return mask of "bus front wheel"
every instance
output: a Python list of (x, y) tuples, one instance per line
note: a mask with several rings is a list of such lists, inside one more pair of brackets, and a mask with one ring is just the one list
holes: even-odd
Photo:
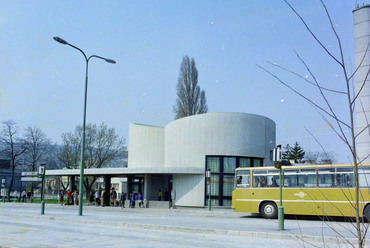
[(264, 218), (271, 219), (276, 219), (278, 215), (277, 206), (274, 202), (266, 202), (262, 204), (261, 209), (261, 213)]
[(367, 222), (370, 222), (370, 205), (367, 205), (364, 210), (363, 215), (363, 216)]

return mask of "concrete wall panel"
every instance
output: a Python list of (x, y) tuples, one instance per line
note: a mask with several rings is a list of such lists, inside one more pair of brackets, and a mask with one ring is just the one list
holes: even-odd
[(174, 205), (181, 206), (189, 206), (202, 207), (204, 206), (205, 186), (205, 179), (204, 175), (173, 175), (173, 189), (175, 193)]

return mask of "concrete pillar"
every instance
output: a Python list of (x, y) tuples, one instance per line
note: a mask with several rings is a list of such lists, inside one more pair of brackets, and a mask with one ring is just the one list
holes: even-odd
[(75, 185), (75, 176), (70, 176), (70, 183), (69, 188), (72, 193), (76, 188)]
[(106, 202), (105, 206), (110, 206), (110, 199), (111, 183), (111, 176), (109, 175), (104, 175), (103, 180), (104, 182), (103, 183), (107, 197), (106, 200)]
[[(367, 73), (370, 65), (370, 47), (368, 47), (370, 40), (370, 5), (364, 5), (353, 10), (354, 40), (354, 46), (355, 70), (358, 70), (355, 75), (355, 96), (362, 87), (362, 89), (356, 101), (355, 111), (356, 127), (356, 134), (360, 133), (367, 125), (370, 120), (370, 76), (366, 78)], [(366, 163), (370, 163), (370, 156), (368, 157), (370, 150), (370, 132), (369, 128), (357, 136), (356, 140), (357, 152), (360, 162), (362, 159)], [(363, 85), (366, 79), (366, 83), (363, 88)]]
[(151, 175), (147, 174), (145, 174), (144, 181), (144, 190), (143, 194), (144, 200), (144, 205), (147, 209), (148, 206), (150, 190), (151, 179)]
[(129, 198), (129, 195), (132, 191), (132, 176), (127, 176), (127, 195)]

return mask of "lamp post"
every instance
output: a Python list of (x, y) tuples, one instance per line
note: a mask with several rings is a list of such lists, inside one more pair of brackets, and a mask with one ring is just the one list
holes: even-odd
[(282, 198), (282, 189), (283, 185), (282, 178), (282, 166), (281, 149), (281, 145), (278, 145), (273, 151), (273, 159), (275, 162), (275, 167), (279, 169), (279, 204), (280, 202), (278, 209), (278, 226), (279, 230), (284, 230), (284, 210)]
[(84, 161), (85, 141), (85, 137), (86, 115), (86, 109), (87, 97), (88, 75), (88, 64), (90, 59), (94, 57), (97, 58), (104, 60), (109, 63), (115, 64), (116, 62), (114, 60), (95, 55), (91, 55), (90, 57), (87, 57), (85, 53), (79, 48), (73, 45), (58, 37), (53, 37), (54, 40), (62, 44), (71, 46), (71, 47), (80, 51), (83, 55), (86, 61), (86, 70), (85, 83), (84, 104), (83, 120), (82, 131), (82, 141), (81, 152), (80, 173), (79, 194), (79, 215), (82, 215), (83, 209), (83, 188), (84, 166)]
[(41, 214), (44, 214), (45, 210), (45, 201), (44, 196), (45, 180), (45, 170), (46, 166), (45, 164), (41, 164), (39, 168), (39, 178), (41, 175), (42, 181), (41, 198)]
[(211, 170), (207, 170), (206, 173), (207, 180), (208, 196), (208, 211), (211, 211)]

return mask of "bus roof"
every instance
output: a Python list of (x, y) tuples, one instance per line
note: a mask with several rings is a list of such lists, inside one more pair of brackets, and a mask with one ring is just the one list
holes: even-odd
[[(297, 164), (299, 165), (282, 166), (282, 169), (303, 169), (322, 168), (329, 168), (348, 167), (353, 167), (353, 164)], [(279, 170), (273, 166), (269, 166), (267, 167), (248, 167), (238, 168), (235, 170), (272, 170), (274, 169)], [(360, 165), (359, 166), (359, 167), (370, 166), (370, 163), (364, 163)]]

